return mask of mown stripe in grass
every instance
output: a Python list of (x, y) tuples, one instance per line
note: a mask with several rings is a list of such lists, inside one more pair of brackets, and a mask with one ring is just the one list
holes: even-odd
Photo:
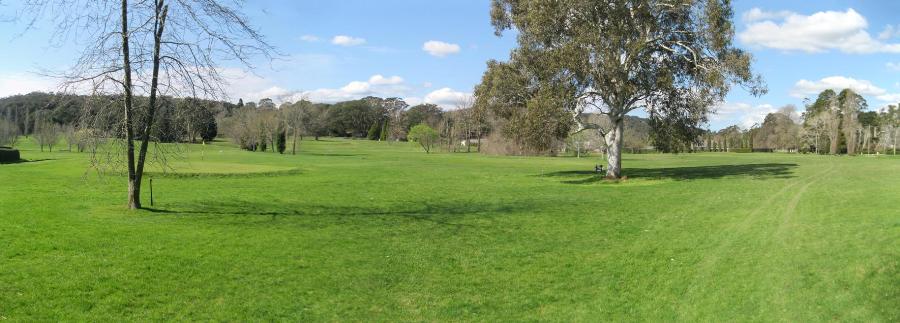
[(262, 177), (268, 177), (292, 175), (299, 174), (303, 172), (300, 168), (294, 168), (294, 169), (258, 172), (240, 173), (195, 173), (173, 172), (148, 172), (147, 175), (151, 177), (174, 178), (239, 178)]

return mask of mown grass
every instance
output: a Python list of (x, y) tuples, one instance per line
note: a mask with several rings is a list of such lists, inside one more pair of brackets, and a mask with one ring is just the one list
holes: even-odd
[(125, 178), (115, 175), (99, 176), (88, 170), (87, 155), (62, 151), (42, 153), (26, 141), (22, 155), (33, 162), (0, 165), (0, 320), (25, 321), (216, 320), (523, 321), (899, 321), (900, 317), (900, 158), (741, 154), (625, 155), (624, 165), (629, 179), (618, 184), (600, 180), (590, 171), (597, 159), (480, 156), (476, 154), (425, 154), (410, 145), (330, 139), (303, 142), (298, 156), (243, 152), (223, 143), (188, 146), (185, 159), (173, 163), (175, 173), (153, 170), (155, 206), (145, 211), (125, 211)]

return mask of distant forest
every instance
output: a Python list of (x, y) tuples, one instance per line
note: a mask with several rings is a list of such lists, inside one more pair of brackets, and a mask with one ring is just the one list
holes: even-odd
[[(235, 103), (188, 98), (162, 97), (151, 136), (158, 142), (191, 142), (210, 141), (217, 137), (228, 139), (245, 149), (256, 151), (275, 151), (277, 138), (286, 136), (295, 138), (330, 136), (377, 140), (406, 141), (409, 130), (416, 125), (424, 124), (440, 132), (442, 150), (451, 151), (473, 151), (512, 155), (541, 155), (578, 154), (604, 150), (605, 142), (594, 132), (587, 131), (576, 134), (555, 130), (558, 125), (539, 124), (523, 128), (520, 119), (499, 117), (470, 103), (453, 110), (444, 110), (433, 104), (409, 105), (401, 99), (369, 97), (331, 104), (302, 101), (277, 105), (270, 99), (244, 103), (242, 99)], [(626, 152), (754, 151), (786, 151), (832, 153), (886, 151), (896, 146), (898, 111), (895, 105), (882, 112), (856, 110), (852, 112), (829, 108), (836, 99), (854, 94), (847, 92), (838, 93), (828, 90), (801, 113), (794, 106), (787, 106), (766, 116), (764, 121), (748, 130), (733, 125), (717, 131), (696, 129), (696, 140), (688, 142), (669, 142), (664, 134), (654, 134), (649, 119), (626, 115), (624, 146)], [(0, 99), (0, 120), (18, 134), (29, 136), (43, 130), (75, 137), (77, 132), (114, 138), (123, 138), (120, 98), (113, 96), (89, 96), (35, 92)], [(135, 99), (138, 113), (146, 110), (147, 98), (141, 97)], [(601, 124), (608, 122), (602, 115), (589, 115)]]

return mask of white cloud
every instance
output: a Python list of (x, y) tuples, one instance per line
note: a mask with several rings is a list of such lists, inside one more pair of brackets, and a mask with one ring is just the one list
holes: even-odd
[(404, 100), (408, 105), (413, 106), (423, 103), (423, 99), (419, 97), (405, 97)]
[(452, 109), (456, 108), (458, 104), (472, 98), (472, 94), (463, 92), (455, 91), (450, 88), (441, 88), (426, 95), (423, 102), (434, 104), (446, 109)]
[(802, 79), (796, 83), (791, 91), (791, 95), (797, 97), (804, 97), (810, 95), (815, 95), (827, 89), (838, 91), (849, 88), (862, 95), (866, 95), (877, 96), (887, 94), (886, 90), (876, 86), (868, 80), (859, 80), (852, 78), (841, 76), (830, 76), (817, 81), (811, 81)]
[(332, 103), (359, 99), (367, 96), (390, 97), (404, 97), (411, 92), (410, 87), (406, 85), (404, 79), (399, 76), (386, 77), (381, 74), (372, 75), (365, 81), (352, 81), (338, 88), (322, 88), (304, 91), (300, 90), (289, 90), (279, 86), (274, 81), (237, 69), (226, 69), (222, 72), (230, 83), (226, 90), (231, 96), (232, 102), (242, 97), (245, 102), (257, 101), (262, 98), (272, 98), (276, 103), (291, 102), (296, 102), (302, 99), (324, 103)]
[(900, 63), (888, 62), (887, 64), (886, 62), (886, 67), (892, 70), (899, 71), (900, 71)]
[(451, 54), (456, 54), (460, 52), (460, 46), (456, 44), (448, 43), (440, 41), (431, 40), (424, 43), (422, 49), (430, 54), (430, 55), (438, 57), (444, 57)]
[(42, 91), (47, 92), (57, 90), (58, 86), (57, 82), (50, 78), (42, 77), (37, 75), (25, 73), (10, 73), (8, 74), (0, 74), (0, 98), (20, 94), (25, 94), (37, 91)]
[(713, 121), (725, 125), (730, 125), (735, 124), (744, 129), (748, 129), (758, 123), (762, 123), (767, 115), (778, 111), (774, 106), (768, 104), (764, 104), (753, 106), (746, 103), (728, 103), (726, 102), (716, 107), (716, 112), (709, 118)]
[(404, 82), (403, 78), (398, 76), (394, 76), (387, 78), (379, 74), (376, 74), (369, 79), (368, 83), (375, 85), (393, 85), (400, 84)]
[(341, 88), (341, 91), (351, 95), (356, 94), (364, 94), (370, 92), (371, 86), (369, 83), (360, 81), (353, 81)]
[(879, 101), (889, 102), (893, 103), (900, 102), (900, 93), (890, 93), (882, 95), (876, 97)]
[(886, 102), (895, 102), (900, 101), (900, 93), (889, 93), (886, 89), (876, 86), (872, 82), (865, 80), (859, 80), (852, 78), (840, 76), (830, 76), (817, 81), (811, 81), (803, 79), (797, 82), (791, 92), (791, 96), (802, 97), (814, 96), (827, 89), (831, 89), (839, 92), (844, 89), (851, 89), (861, 95), (874, 97), (878, 100)]
[(362, 38), (358, 38), (344, 35), (337, 35), (332, 40), (332, 44), (343, 46), (355, 46), (365, 44), (366, 40)]
[(277, 98), (281, 98), (287, 95), (291, 94), (291, 91), (277, 86), (273, 86), (257, 93), (258, 98), (271, 98), (269, 99)]
[(783, 19), (793, 14), (789, 11), (765, 11), (758, 8), (752, 8), (752, 9), (743, 14), (743, 20), (748, 23), (763, 20), (779, 19)]
[(313, 35), (304, 35), (300, 37), (301, 40), (307, 42), (317, 42), (320, 40), (317, 36)]
[(812, 53), (826, 52), (830, 50), (837, 50), (847, 53), (861, 54), (882, 52), (887, 53), (900, 53), (900, 44), (887, 44), (872, 38), (867, 30), (868, 26), (867, 20), (853, 9), (849, 9), (845, 12), (835, 11), (818, 12), (808, 16), (791, 12), (766, 12), (755, 8), (743, 15), (748, 24), (745, 30), (739, 34), (738, 38), (746, 44), (789, 51), (802, 51)]
[(287, 101), (297, 101), (301, 99), (307, 99), (314, 102), (331, 103), (359, 99), (367, 96), (390, 97), (403, 97), (410, 92), (409, 87), (405, 85), (404, 81), (400, 76), (384, 77), (383, 75), (377, 74), (369, 78), (368, 81), (353, 81), (338, 89), (322, 88), (310, 91), (297, 91), (282, 100)]
[(883, 30), (878, 36), (879, 41), (880, 40), (887, 40), (900, 36), (900, 27), (896, 27), (892, 25), (887, 25)]
[(264, 98), (269, 98), (276, 99), (284, 95), (289, 94), (289, 91), (276, 86), (270, 81), (260, 76), (238, 68), (221, 68), (220, 73), (226, 82), (225, 91), (232, 101), (242, 99), (246, 102), (254, 102)]
[(430, 88), (434, 85), (430, 82), (424, 82), (423, 85), (423, 87), (428, 88)]

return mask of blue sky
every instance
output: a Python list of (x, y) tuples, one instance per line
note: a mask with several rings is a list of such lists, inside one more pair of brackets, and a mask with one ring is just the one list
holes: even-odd
[[(240, 97), (246, 101), (269, 97), (279, 100), (295, 100), (301, 97), (327, 102), (357, 98), (368, 95), (405, 97), (411, 103), (432, 102), (450, 109), (459, 98), (467, 96), (479, 81), (488, 59), (505, 59), (516, 43), (513, 34), (495, 37), (489, 21), (489, 0), (449, 0), (310, 1), (258, 0), (248, 1), (243, 10), (284, 56), (273, 62), (259, 61), (251, 74), (229, 65), (222, 68), (231, 79), (230, 94), (235, 101)], [(804, 97), (813, 97), (821, 89), (850, 87), (865, 95), (872, 110), (900, 100), (900, 2), (863, 0), (849, 1), (753, 1), (735, 0), (736, 44), (754, 53), (756, 70), (763, 75), (769, 86), (769, 94), (756, 99), (737, 87), (711, 120), (711, 128), (718, 129), (734, 123), (746, 127), (761, 120), (765, 114), (788, 104), (802, 106)], [(75, 60), (79, 44), (68, 43), (58, 47), (47, 45), (49, 29), (44, 26), (20, 36), (21, 26), (5, 22), (0, 31), (0, 96), (39, 90), (53, 90), (53, 82), (32, 73), (41, 69), (63, 69)], [(15, 2), (6, 2), (0, 11), (8, 15)]]

